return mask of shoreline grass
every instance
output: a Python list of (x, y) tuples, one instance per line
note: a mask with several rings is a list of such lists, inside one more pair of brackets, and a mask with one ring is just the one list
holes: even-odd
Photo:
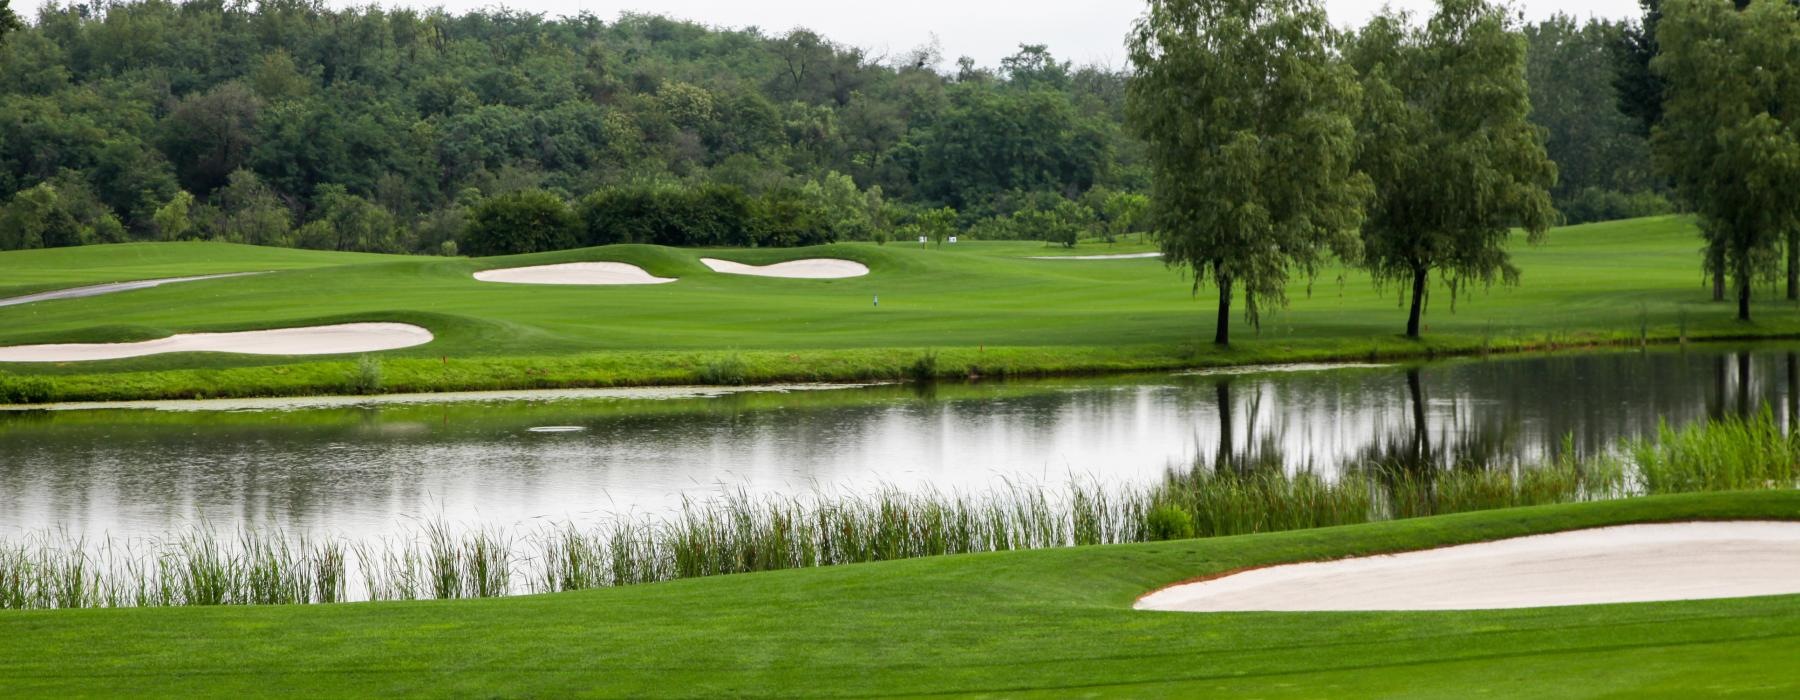
[(941, 380), (1034, 379), (1308, 363), (1398, 362), (1572, 351), (1662, 347), (1692, 344), (1800, 340), (1800, 330), (1764, 334), (1728, 333), (1689, 334), (1685, 337), (1657, 335), (1554, 334), (1522, 339), (1429, 339), (1425, 343), (1393, 341), (1352, 345), (1297, 343), (1275, 348), (1246, 348), (1198, 353), (1186, 347), (877, 348), (852, 350), (617, 353), (535, 358), (422, 359), (365, 355), (349, 359), (286, 365), (107, 373), (17, 374), (0, 370), (0, 406), (29, 406), (59, 403), (417, 394), (487, 391), (708, 386), (750, 387), (798, 383), (918, 382)]
[(553, 524), (522, 532), (484, 526), (458, 528), (440, 519), (420, 522), (412, 538), (363, 543), (250, 528), (225, 538), (205, 524), (158, 538), (125, 542), (59, 533), (36, 533), (17, 541), (0, 540), (0, 609), (331, 603), (354, 599), (381, 600), (481, 598), (566, 591), (738, 574), (953, 555), (1219, 537), (1408, 519), (1483, 510), (1709, 491), (1794, 489), (1800, 481), (1800, 433), (1785, 430), (1767, 409), (1751, 417), (1730, 417), (1620, 444), (1617, 454), (1578, 462), (1572, 456), (1550, 464), (1438, 468), (1394, 460), (1364, 463), (1331, 480), (1305, 470), (1198, 462), (1147, 486), (1105, 486), (1075, 482), (1060, 488), (1020, 484), (980, 495), (893, 490), (805, 497), (754, 497), (737, 490), (660, 516), (616, 517), (595, 525)]

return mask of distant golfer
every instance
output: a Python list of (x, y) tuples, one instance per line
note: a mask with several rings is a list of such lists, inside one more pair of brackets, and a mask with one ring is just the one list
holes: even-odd
[(879, 294), (875, 294), (873, 300), (873, 306), (878, 307), (879, 305)]

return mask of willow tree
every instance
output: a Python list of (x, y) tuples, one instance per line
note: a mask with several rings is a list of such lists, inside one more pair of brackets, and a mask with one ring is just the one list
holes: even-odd
[(1543, 133), (1527, 119), (1531, 107), (1526, 79), (1526, 41), (1505, 9), (1483, 0), (1439, 0), (1436, 13), (1421, 26), (1406, 13), (1385, 10), (1349, 42), (1345, 54), (1361, 75), (1365, 98), (1358, 165), (1373, 180), (1375, 192), (1362, 227), (1363, 262), (1378, 284), (1410, 284), (1410, 309), (1405, 334), (1418, 338), (1430, 278), (1434, 272), (1448, 285), (1452, 298), (1469, 283), (1516, 283), (1519, 274), (1506, 249), (1515, 225), (1523, 227), (1530, 242), (1539, 241), (1555, 217), (1548, 188), (1555, 183), (1556, 169), (1546, 154)]
[(1723, 264), (1736, 293), (1739, 320), (1749, 321), (1752, 283), (1776, 267), (1783, 236), (1800, 225), (1800, 105), (1800, 17), (1785, 0), (1753, 0), (1740, 11), (1731, 0), (1665, 0), (1656, 36), (1661, 51), (1650, 65), (1666, 84), (1662, 119), (1653, 132), (1652, 145), (1659, 164), (1675, 181), (1677, 190), (1698, 215), (1709, 259)]
[(1131, 129), (1148, 143), (1152, 170), (1152, 216), (1167, 264), (1190, 269), (1196, 294), (1209, 279), (1219, 292), (1215, 343), (1227, 345), (1233, 295), (1242, 293), (1246, 320), (1257, 326), (1264, 307), (1285, 305), (1290, 273), (1315, 274), (1330, 252), (1352, 257), (1368, 181), (1352, 168), (1356, 145), (1354, 115), (1359, 99), (1355, 75), (1332, 51), (1333, 32), (1318, 0), (1150, 0), (1148, 13), (1136, 23), (1128, 45), (1135, 73), (1128, 86), (1127, 114)]

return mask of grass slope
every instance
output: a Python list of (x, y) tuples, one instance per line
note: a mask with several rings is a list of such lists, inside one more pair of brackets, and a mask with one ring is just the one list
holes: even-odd
[(238, 272), (261, 272), (403, 260), (408, 256), (272, 248), (211, 242), (184, 242), (176, 243), (142, 243), (0, 252), (0, 299), (39, 291), (114, 282)]
[[(1117, 370), (1288, 360), (1388, 357), (1681, 337), (1763, 336), (1800, 334), (1800, 309), (1765, 292), (1754, 325), (1735, 322), (1728, 304), (1713, 304), (1701, 283), (1697, 237), (1686, 218), (1665, 217), (1558, 229), (1545, 245), (1514, 250), (1524, 286), (1475, 291), (1452, 308), (1441, 288), (1428, 314), (1425, 342), (1400, 339), (1405, 313), (1393, 291), (1377, 292), (1360, 272), (1328, 270), (1318, 281), (1293, 284), (1291, 309), (1266, 317), (1260, 335), (1240, 320), (1232, 350), (1211, 347), (1211, 292), (1194, 295), (1182, 274), (1153, 259), (1098, 261), (1035, 260), (1035, 255), (1140, 251), (1143, 244), (1087, 245), (1071, 250), (1011, 242), (977, 242), (946, 246), (844, 244), (805, 249), (685, 250), (630, 245), (491, 259), (361, 256), (203, 244), (154, 244), (0, 254), (0, 288), (140, 277), (341, 262), (251, 277), (199, 282), (114, 295), (0, 308), (0, 345), (50, 342), (139, 340), (192, 331), (239, 330), (361, 320), (406, 321), (428, 326), (440, 339), (425, 346), (382, 354), (390, 391), (692, 383), (727, 356), (740, 363), (745, 381), (862, 379), (898, 377), (929, 348), (937, 351), (939, 374)], [(101, 399), (309, 393), (340, 390), (355, 370), (350, 358), (302, 359), (188, 354), (106, 362), (4, 366), (5, 372), (57, 375), (62, 397)], [(491, 284), (472, 280), (474, 270), (582, 260), (619, 260), (681, 282), (654, 286), (574, 287)], [(855, 259), (872, 267), (871, 276), (841, 280), (768, 279), (712, 273), (697, 261), (703, 255), (756, 263), (820, 256)]]
[(1134, 598), (1161, 585), (1250, 566), (1420, 548), (1619, 523), (1701, 519), (1800, 518), (1800, 492), (1705, 494), (1485, 512), (1366, 525), (1204, 540), (960, 556), (746, 575), (501, 600), (280, 607), (89, 610), (0, 613), (0, 696), (206, 695), (663, 696), (1071, 695), (1320, 697), (1329, 696), (1685, 697), (1727, 693), (1779, 697), (1800, 692), (1800, 671), (1787, 661), (1800, 637), (1800, 596), (1482, 612), (1182, 614), (1132, 611)]

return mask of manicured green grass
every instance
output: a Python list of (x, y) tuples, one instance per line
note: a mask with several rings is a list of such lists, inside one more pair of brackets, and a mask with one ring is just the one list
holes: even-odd
[(6, 252), (0, 255), (0, 298), (59, 288), (114, 282), (222, 273), (275, 271), (402, 260), (409, 256), (347, 253), (195, 242), (176, 243), (142, 243)]
[(1504, 510), (1343, 527), (1201, 540), (954, 556), (808, 570), (748, 574), (513, 599), (293, 606), (0, 612), (0, 696), (206, 695), (665, 696), (1069, 695), (1318, 697), (1323, 696), (1685, 697), (1730, 693), (1783, 698), (1800, 691), (1800, 675), (1788, 661), (1800, 636), (1800, 596), (1478, 612), (1188, 614), (1132, 611), (1136, 596), (1174, 582), (1258, 565), (1396, 551), (1619, 523), (1705, 519), (1800, 519), (1800, 492), (1704, 494)]
[[(178, 332), (256, 329), (359, 320), (405, 321), (428, 326), (439, 339), (424, 346), (382, 354), (385, 387), (390, 391), (692, 383), (722, 364), (744, 381), (900, 378), (928, 349), (938, 353), (937, 373), (947, 376), (1122, 370), (1293, 360), (1412, 356), (1679, 338), (1800, 335), (1800, 309), (1764, 289), (1752, 325), (1735, 322), (1730, 305), (1713, 303), (1701, 280), (1697, 236), (1686, 218), (1665, 217), (1558, 229), (1546, 245), (1514, 251), (1525, 278), (1521, 287), (1474, 291), (1453, 306), (1440, 288), (1426, 318), (1426, 341), (1401, 339), (1405, 313), (1394, 290), (1376, 291), (1361, 273), (1327, 270), (1318, 280), (1294, 282), (1291, 309), (1266, 316), (1260, 335), (1240, 320), (1231, 350), (1211, 347), (1212, 292), (1191, 293), (1190, 281), (1155, 259), (1100, 261), (1033, 260), (1030, 255), (1138, 252), (1143, 244), (1087, 244), (1072, 250), (1026, 242), (967, 242), (951, 246), (845, 244), (805, 249), (707, 251), (621, 246), (492, 259), (401, 258), (278, 251), (210, 244), (148, 245), (0, 254), (0, 288), (86, 283), (101, 279), (271, 268), (271, 257), (297, 265), (337, 260), (341, 265), (185, 284), (114, 295), (0, 308), (0, 344), (147, 339)], [(54, 375), (61, 397), (106, 399), (343, 392), (356, 372), (354, 358), (261, 358), (215, 355), (176, 355), (107, 362), (4, 366), (3, 372)], [(680, 282), (653, 286), (569, 287), (481, 283), (471, 279), (474, 270), (580, 260), (624, 260)], [(772, 279), (713, 274), (697, 261), (707, 255), (755, 263), (823, 256), (857, 259), (873, 269), (868, 277), (839, 280)], [(189, 267), (166, 261), (171, 248), (196, 261)], [(146, 255), (164, 263), (137, 265)]]

